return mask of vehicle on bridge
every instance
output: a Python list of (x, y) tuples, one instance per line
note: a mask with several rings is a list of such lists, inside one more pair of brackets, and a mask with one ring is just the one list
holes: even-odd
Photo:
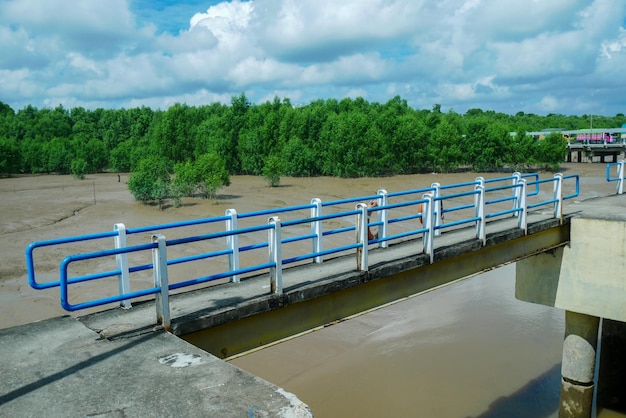
[(591, 145), (624, 144), (626, 140), (626, 125), (619, 128), (596, 128), (573, 130), (566, 130), (558, 128), (550, 128), (535, 132), (526, 132), (526, 135), (531, 136), (537, 140), (543, 140), (549, 135), (555, 133), (560, 133), (563, 139), (567, 141), (569, 145)]
[(581, 142), (591, 144), (610, 143), (615, 142), (617, 138), (616, 134), (612, 134), (607, 132), (597, 133), (589, 133), (584, 132), (577, 134), (573, 134), (573, 139), (571, 135), (570, 138), (578, 142)]

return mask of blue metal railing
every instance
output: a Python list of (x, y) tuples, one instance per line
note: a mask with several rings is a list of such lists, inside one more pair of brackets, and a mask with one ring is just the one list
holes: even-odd
[[(611, 163), (607, 164), (606, 169), (606, 180), (610, 182), (617, 181), (617, 187), (616, 194), (623, 194), (624, 188), (624, 180), (626, 180), (624, 167), (625, 163), (623, 159), (615, 163)], [(616, 177), (611, 176), (611, 168), (616, 166), (617, 170)]]
[[(237, 283), (242, 275), (266, 271), (270, 273), (270, 286), (273, 293), (282, 294), (282, 269), (284, 265), (311, 260), (320, 264), (326, 256), (357, 251), (357, 270), (367, 271), (368, 267), (368, 247), (374, 243), (384, 249), (391, 243), (422, 236), (423, 252), (433, 258), (434, 239), (442, 230), (472, 224), (476, 226), (476, 237), (485, 242), (487, 219), (508, 216), (518, 216), (518, 227), (527, 232), (527, 211), (552, 204), (555, 218), (562, 219), (562, 201), (579, 195), (579, 175), (556, 175), (552, 178), (540, 179), (537, 174), (515, 175), (485, 180), (479, 176), (475, 181), (448, 185), (433, 184), (429, 187), (389, 193), (381, 188), (377, 194), (326, 202), (316, 198), (309, 204), (239, 214), (231, 208), (222, 216), (128, 229), (122, 224), (115, 224), (114, 231), (34, 242), (26, 248), (26, 262), (29, 284), (36, 289), (60, 288), (61, 305), (65, 310), (74, 311), (118, 302), (128, 308), (132, 299), (155, 295), (158, 321), (169, 327), (169, 292), (225, 278)], [(84, 251), (64, 257), (60, 263), (59, 280), (38, 282), (35, 272), (35, 250), (46, 247), (61, 248), (69, 244), (93, 242), (114, 237), (115, 248), (96, 251)], [(168, 271), (171, 267), (220, 257), (228, 257), (228, 267), (221, 271), (173, 283), (169, 282)], [(118, 276), (119, 290), (116, 294), (76, 303), (70, 302), (70, 285)], [(116, 267), (108, 270), (98, 267), (99, 271), (84, 275), (70, 275), (70, 267), (75, 263), (112, 257), (116, 258)], [(193, 226), (215, 224), (225, 222), (224, 230), (166, 240), (161, 232)], [(153, 285), (137, 290), (130, 290), (130, 274), (152, 270)], [(217, 249), (181, 256), (173, 256), (175, 248), (206, 242), (212, 243)], [(269, 257), (256, 263), (246, 255), (248, 265), (240, 267), (241, 253), (268, 247)], [(152, 243), (126, 246), (126, 236), (151, 232)], [(311, 241), (312, 251), (295, 250), (295, 254), (283, 257), (283, 252), (293, 243)], [(268, 238), (252, 244), (239, 245), (239, 236), (255, 237), (259, 233), (266, 233)], [(152, 262), (140, 261), (131, 266), (127, 256), (151, 252)], [(347, 244), (334, 237), (356, 232), (356, 241), (349, 239)], [(540, 186), (552, 184), (552, 191), (541, 201)], [(563, 194), (563, 182), (573, 180), (572, 193)], [(379, 229), (374, 239), (369, 239), (368, 232), (373, 226)], [(238, 220), (247, 220), (253, 224), (247, 227), (238, 227)], [(328, 220), (336, 220), (340, 226), (328, 229)], [(302, 226), (310, 226), (310, 233), (297, 233)], [(278, 216), (286, 213), (294, 218), (281, 220)], [(324, 208), (338, 211), (334, 213), (322, 214)], [(457, 216), (444, 222), (445, 214)], [(345, 208), (351, 203), (356, 203), (354, 210)], [(284, 231), (294, 231), (291, 236), (283, 236)], [(222, 244), (216, 242), (226, 237), (226, 247)], [(258, 218), (269, 217), (268, 221), (258, 222)], [(367, 201), (375, 201), (377, 205), (368, 206)], [(534, 197), (536, 201), (528, 203), (529, 197)], [(303, 211), (311, 211), (303, 217)], [(377, 219), (368, 220), (374, 214)]]

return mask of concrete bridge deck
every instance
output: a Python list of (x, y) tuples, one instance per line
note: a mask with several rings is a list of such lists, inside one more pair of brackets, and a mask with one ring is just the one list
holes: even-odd
[[(529, 215), (527, 237), (516, 225), (518, 220), (512, 217), (491, 222), (485, 246), (475, 236), (475, 228), (469, 227), (445, 232), (437, 238), (434, 250), (434, 263), (430, 264), (429, 256), (422, 253), (421, 239), (407, 241), (384, 248), (369, 248), (369, 271), (363, 272), (355, 270), (355, 255), (341, 256), (320, 263), (283, 269), (284, 294), (278, 296), (271, 294), (269, 276), (264, 274), (240, 281), (171, 296), (172, 332), (204, 348), (216, 356), (225, 358), (368, 310), (541, 251), (561, 244), (569, 239), (567, 226), (570, 214), (565, 216), (563, 228), (556, 219), (549, 219), (553, 211), (546, 209)], [(115, 338), (152, 329), (155, 323), (155, 302), (136, 304), (131, 310), (116, 309), (84, 316), (79, 321), (108, 338)], [(297, 310), (297, 315), (271, 314), (287, 308)], [(507, 245), (507, 251), (501, 251), (502, 245)]]
[[(23, 326), (0, 330), (0, 350), (3, 354), (0, 371), (0, 416), (171, 416), (183, 414), (187, 416), (310, 416), (310, 411), (296, 396), (218, 359), (318, 326), (324, 325), (377, 306), (513, 261), (562, 245), (568, 241), (571, 217), (581, 211), (613, 211), (626, 205), (626, 198), (620, 195), (567, 204), (562, 223), (550, 218), (551, 210), (537, 211), (529, 215), (527, 236), (517, 227), (515, 218), (493, 221), (485, 246), (476, 238), (473, 227), (445, 232), (436, 242), (433, 265), (421, 251), (420, 239), (370, 251), (369, 272), (356, 272), (354, 256), (339, 257), (322, 263), (284, 269), (284, 295), (270, 295), (268, 275), (261, 276), (171, 297), (172, 335), (155, 326), (155, 302), (143, 302), (128, 310), (118, 308), (78, 318), (60, 317)], [(189, 340), (203, 339), (192, 332), (211, 327), (224, 337), (208, 348), (215, 356), (175, 336), (186, 335)], [(290, 309), (302, 309), (297, 321), (283, 321), (288, 315), (275, 315)], [(266, 322), (263, 340), (252, 331), (259, 325), (253, 318), (261, 318)], [(272, 327), (283, 331), (267, 336), (267, 330)], [(253, 332), (241, 343), (241, 332)], [(336, 309), (325, 309), (331, 303)]]

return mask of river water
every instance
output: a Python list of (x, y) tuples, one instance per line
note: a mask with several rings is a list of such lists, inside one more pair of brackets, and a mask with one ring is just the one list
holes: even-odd
[(564, 312), (559, 310), (516, 300), (514, 296), (515, 265), (508, 265), (416, 296), (406, 300), (232, 360), (235, 365), (280, 386), (293, 393), (310, 406), (316, 417), (381, 417), (385, 416), (422, 417), (557, 417), (560, 386), (560, 366), (564, 328)]

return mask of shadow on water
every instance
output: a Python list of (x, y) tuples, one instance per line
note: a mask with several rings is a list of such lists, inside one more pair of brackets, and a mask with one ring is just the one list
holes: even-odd
[[(538, 377), (530, 381), (524, 386), (510, 396), (500, 397), (490, 405), (488, 410), (475, 418), (540, 418), (556, 417), (558, 410), (560, 393), (561, 377), (561, 363), (560, 362)], [(546, 392), (554, 392), (554, 396), (546, 396)]]

